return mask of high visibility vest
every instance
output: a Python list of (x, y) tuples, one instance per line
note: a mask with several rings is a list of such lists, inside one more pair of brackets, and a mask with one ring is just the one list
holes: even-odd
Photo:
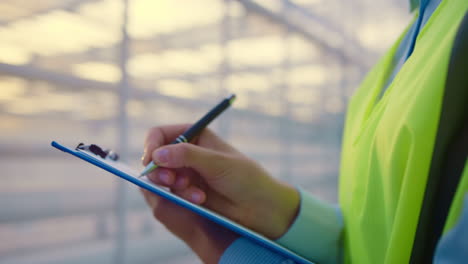
[[(362, 264), (394, 264), (409, 263), (432, 158), (450, 56), (454, 40), (459, 24), (468, 8), (468, 0), (443, 0), (419, 33), (413, 52), (382, 96), (379, 96), (392, 70), (392, 61), (403, 35), (369, 73), (350, 101), (347, 113), (340, 172), (340, 184), (339, 199), (344, 219), (344, 262)], [(462, 207), (462, 200), (468, 189), (468, 170), (466, 165), (445, 226), (446, 231), (454, 225)]]

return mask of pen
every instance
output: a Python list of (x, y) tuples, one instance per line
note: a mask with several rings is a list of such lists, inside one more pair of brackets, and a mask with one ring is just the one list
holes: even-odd
[[(185, 142), (189, 142), (203, 130), (213, 120), (226, 109), (232, 104), (236, 97), (234, 94), (233, 94), (223, 100), (192, 126), (170, 143), (173, 144), (181, 143)], [(152, 160), (145, 168), (139, 177), (146, 175), (158, 167)]]

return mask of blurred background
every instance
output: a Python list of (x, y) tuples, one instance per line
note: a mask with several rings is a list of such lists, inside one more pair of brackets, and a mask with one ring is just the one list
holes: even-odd
[(113, 176), (52, 148), (49, 141), (54, 140), (73, 146), (80, 142), (94, 143), (117, 150), (129, 164), (139, 169), (145, 134), (150, 127), (164, 124), (193, 122), (229, 93), (236, 93), (238, 97), (233, 107), (210, 126), (226, 140), (264, 165), (272, 175), (303, 187), (323, 199), (332, 202), (337, 201), (337, 180), (343, 120), (348, 99), (370, 67), (393, 42), (411, 18), (406, 0), (195, 0), (180, 1), (158, 0), (1, 0), (0, 8), (0, 264), (32, 263), (62, 264), (81, 263), (119, 264), (130, 263), (199, 263), (199, 259), (152, 218), (136, 187)]

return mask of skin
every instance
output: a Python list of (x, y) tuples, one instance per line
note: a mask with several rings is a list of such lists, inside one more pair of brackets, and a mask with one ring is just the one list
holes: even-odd
[[(284, 234), (295, 218), (299, 205), (299, 195), (297, 190), (287, 184), (275, 179), (270, 175), (257, 163), (250, 159), (222, 140), (207, 128), (191, 144), (185, 143), (167, 145), (191, 125), (186, 124), (156, 127), (151, 129), (148, 134), (145, 145), (145, 150), (142, 160), (144, 166), (152, 160), (161, 167), (148, 174), (149, 179), (155, 183), (168, 187), (176, 194), (196, 204), (200, 204), (260, 233), (271, 239), (276, 239)], [(141, 190), (156, 219), (162, 223), (174, 234), (185, 242), (201, 259), (205, 263), (217, 263), (225, 250), (238, 236), (234, 233), (147, 191)]]

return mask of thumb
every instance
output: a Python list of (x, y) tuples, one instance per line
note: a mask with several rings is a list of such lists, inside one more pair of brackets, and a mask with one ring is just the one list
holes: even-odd
[(153, 160), (157, 165), (168, 168), (192, 168), (208, 180), (212, 179), (221, 174), (226, 170), (227, 158), (223, 153), (218, 152), (195, 145), (187, 143), (181, 143), (177, 144), (173, 144), (164, 146), (157, 149), (152, 153)]

